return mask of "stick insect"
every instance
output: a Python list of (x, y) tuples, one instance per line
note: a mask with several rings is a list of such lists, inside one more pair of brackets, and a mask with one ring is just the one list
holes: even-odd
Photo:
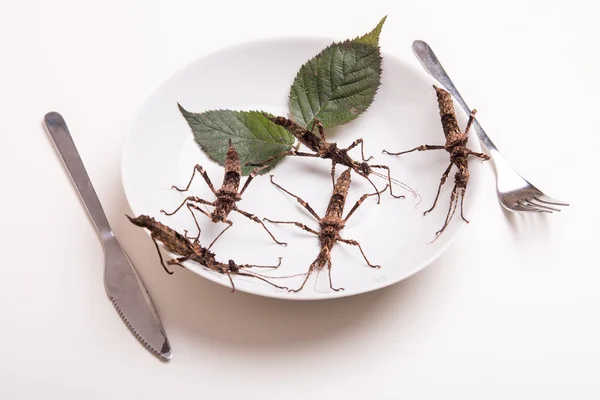
[(211, 270), (227, 275), (232, 286), (232, 292), (235, 292), (235, 286), (231, 275), (244, 276), (258, 279), (276, 288), (289, 290), (289, 288), (272, 283), (267, 278), (288, 278), (286, 277), (269, 277), (246, 270), (250, 268), (263, 268), (276, 269), (281, 265), (281, 256), (277, 265), (273, 266), (262, 266), (246, 264), (237, 264), (231, 259), (228, 263), (216, 262), (215, 255), (209, 249), (201, 246), (197, 236), (193, 242), (187, 237), (167, 226), (146, 215), (141, 215), (135, 218), (127, 216), (128, 219), (135, 225), (149, 230), (153, 241), (157, 250), (161, 264), (168, 274), (174, 274), (166, 266), (158, 245), (157, 241), (162, 242), (167, 250), (180, 256), (166, 262), (167, 265), (178, 265), (183, 267), (182, 262), (189, 260), (196, 262)]
[(486, 154), (474, 152), (467, 147), (468, 137), (468, 133), (472, 125), (475, 118), (476, 110), (472, 110), (466, 127), (465, 132), (461, 132), (458, 124), (452, 99), (450, 93), (433, 85), (436, 91), (440, 117), (446, 141), (446, 145), (422, 145), (407, 151), (393, 153), (383, 150), (383, 152), (392, 155), (400, 155), (416, 151), (439, 150), (446, 150), (450, 155), (450, 163), (442, 175), (435, 199), (431, 208), (424, 212), (425, 215), (432, 211), (435, 207), (439, 197), (441, 188), (444, 184), (454, 164), (458, 170), (455, 174), (455, 183), (451, 193), (451, 197), (448, 212), (443, 226), (440, 230), (436, 232), (436, 238), (445, 230), (454, 214), (460, 199), (460, 210), (462, 219), (468, 223), (469, 221), (464, 217), (463, 208), (463, 202), (468, 183), (469, 177), (468, 160), (469, 156), (474, 156), (484, 160), (489, 160), (490, 157)]
[[(321, 249), (317, 257), (310, 266), (305, 279), (299, 289), (289, 291), (296, 292), (302, 290), (311, 274), (315, 269), (320, 270), (327, 264), (329, 281), (330, 288), (335, 291), (343, 290), (343, 288), (334, 288), (331, 279), (331, 270), (332, 264), (330, 252), (334, 245), (337, 241), (358, 247), (363, 257), (368, 265), (373, 268), (380, 268), (380, 266), (371, 264), (367, 258), (359, 242), (354, 240), (344, 239), (340, 236), (340, 232), (349, 218), (368, 197), (380, 194), (380, 192), (365, 194), (360, 198), (349, 212), (345, 218), (342, 217), (347, 196), (351, 181), (350, 175), (352, 168), (347, 168), (336, 181), (324, 218), (321, 218), (306, 201), (288, 191), (273, 181), (273, 175), (270, 175), (271, 181), (274, 185), (289, 195), (295, 198), (319, 223), (320, 227), (320, 231), (318, 232), (299, 222), (280, 221), (276, 221), (265, 218), (266, 221), (279, 224), (292, 224), (297, 226), (306, 231), (318, 236)], [(388, 185), (381, 191), (382, 192), (388, 189)]]
[[(261, 166), (267, 164), (275, 159), (286, 156), (292, 156), (313, 157), (327, 159), (331, 159), (332, 163), (331, 175), (333, 184), (335, 187), (335, 173), (336, 163), (349, 167), (359, 175), (367, 179), (377, 192), (378, 200), (378, 205), (380, 202), (380, 194), (384, 191), (379, 191), (369, 177), (372, 174), (387, 180), (391, 195), (396, 198), (403, 198), (406, 196), (393, 194), (392, 189), (392, 181), (409, 190), (414, 193), (414, 192), (404, 184), (391, 178), (389, 166), (383, 165), (371, 165), (367, 163), (372, 157), (365, 159), (364, 152), (363, 139), (359, 138), (346, 148), (338, 148), (336, 143), (327, 141), (325, 137), (323, 126), (317, 119), (314, 119), (313, 130), (316, 125), (319, 132), (319, 136), (291, 120), (282, 116), (275, 117), (265, 114), (265, 116), (276, 124), (282, 126), (296, 137), (299, 142), (297, 146), (289, 151), (281, 153), (258, 163), (249, 163), (246, 165)], [(361, 152), (362, 162), (357, 162), (348, 155), (349, 151), (360, 144)], [(315, 153), (298, 152), (299, 144), (303, 144)], [(373, 168), (387, 170), (387, 175), (373, 171)]]
[[(193, 217), (198, 231), (198, 235), (200, 235), (200, 228), (192, 209), (196, 210), (207, 216), (214, 223), (222, 222), (229, 225), (218, 234), (208, 248), (210, 249), (219, 237), (234, 224), (228, 218), (229, 214), (234, 211), (261, 225), (276, 243), (287, 247), (287, 243), (278, 241), (259, 218), (237, 207), (236, 203), (242, 199), (242, 196), (250, 183), (262, 168), (255, 168), (250, 174), (246, 180), (241, 190), (238, 192), (241, 180), (241, 166), (238, 154), (234, 147), (230, 138), (225, 163), (225, 172), (222, 185), (220, 189), (216, 190), (213, 185), (204, 168), (200, 165), (195, 166), (191, 177), (186, 187), (182, 189), (175, 186), (172, 187), (180, 192), (188, 191), (196, 174), (200, 173), (208, 186), (217, 199), (213, 203), (195, 196), (189, 196), (173, 211), (169, 213), (163, 210), (160, 211), (167, 216), (173, 215), (186, 205)], [(213, 206), (214, 210), (211, 214), (201, 208), (196, 204), (201, 204)]]

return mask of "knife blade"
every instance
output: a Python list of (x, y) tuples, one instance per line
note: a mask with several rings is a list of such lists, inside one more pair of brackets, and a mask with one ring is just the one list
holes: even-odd
[(171, 358), (171, 348), (160, 319), (148, 292), (143, 282), (135, 268), (118, 242), (110, 226), (68, 129), (64, 119), (58, 112), (48, 112), (44, 118), (45, 125), (54, 144), (84, 204), (87, 211), (99, 234), (103, 246), (105, 258), (105, 269), (104, 278), (106, 291), (110, 299), (123, 321), (133, 334), (145, 347), (162, 360), (166, 361)]

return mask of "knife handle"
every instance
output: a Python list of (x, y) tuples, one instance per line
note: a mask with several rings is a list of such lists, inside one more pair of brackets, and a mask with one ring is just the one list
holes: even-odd
[(44, 120), (46, 127), (55, 146), (90, 216), (102, 239), (108, 236), (113, 236), (112, 230), (107, 219), (97, 195), (94, 189), (63, 117), (58, 112), (50, 112), (45, 115)]

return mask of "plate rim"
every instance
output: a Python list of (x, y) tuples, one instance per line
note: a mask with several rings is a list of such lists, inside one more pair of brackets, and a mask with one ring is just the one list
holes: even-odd
[[(156, 85), (138, 105), (130, 118), (128, 130), (123, 143), (120, 160), (121, 184), (129, 207), (135, 216), (139, 215), (133, 206), (127, 188), (125, 174), (125, 160), (135, 127), (141, 112), (151, 98), (171, 81), (205, 58), (222, 52), (231, 51), (251, 45), (257, 45), (273, 43), (288, 43), (294, 41), (334, 42), (338, 39), (326, 36), (304, 36), (289, 35), (285, 36), (274, 36), (240, 41), (214, 49), (198, 56), (177, 69)], [(351, 292), (341, 291), (337, 292), (317, 293), (311, 296), (299, 296), (283, 291), (264, 292), (253, 288), (235, 288), (236, 291), (273, 299), (297, 301), (313, 301), (338, 299), (361, 295), (396, 285), (427, 268), (442, 256), (463, 234), (467, 226), (466, 224), (458, 228), (456, 233), (433, 253), (423, 262), (410, 269), (399, 277), (370, 285)], [(186, 269), (203, 278), (225, 287), (231, 289), (230, 280), (224, 280), (218, 275), (200, 265), (192, 265), (187, 262), (182, 263)], [(381, 49), (382, 57), (393, 59), (415, 74), (432, 83), (437, 82), (433, 77), (391, 52)], [(479, 208), (483, 176), (476, 181), (477, 190), (469, 191), (475, 194), (475, 198), (471, 200), (471, 215), (476, 215)], [(175, 255), (166, 249), (159, 241), (159, 245), (163, 251), (170, 255)], [(476, 145), (479, 150), (484, 150), (477, 138)], [(151, 236), (147, 229), (142, 229), (150, 239)], [(460, 114), (465, 112), (460, 108), (456, 108)], [(469, 139), (473, 136), (470, 132)]]

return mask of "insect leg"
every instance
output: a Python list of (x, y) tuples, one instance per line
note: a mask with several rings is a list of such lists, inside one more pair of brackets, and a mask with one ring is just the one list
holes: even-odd
[(233, 222), (229, 220), (222, 221), (228, 224), (228, 226), (221, 231), (210, 244), (208, 248), (207, 249), (209, 250), (225, 231), (230, 228), (233, 224)]
[(273, 177), (275, 175), (270, 175), (271, 183), (289, 195), (293, 197), (305, 208), (319, 221), (321, 220), (321, 219), (307, 202), (295, 195), (285, 189), (278, 184), (274, 182)]
[(321, 157), (317, 154), (311, 153), (300, 152), (296, 152), (292, 155), (296, 156), (307, 157), (312, 157), (319, 158)]
[(391, 155), (400, 155), (409, 153), (414, 151), (418, 151), (435, 150), (445, 149), (445, 146), (437, 145), (422, 145), (406, 151), (395, 153), (393, 153), (383, 149), (382, 153), (385, 153)]
[(188, 201), (192, 201), (201, 204), (205, 204), (209, 205), (214, 206), (214, 202), (209, 202), (207, 201), (194, 196), (190, 196), (186, 198), (185, 198), (181, 204), (173, 211), (169, 213), (162, 209), (159, 211), (165, 215), (170, 216), (171, 216), (178, 212)]
[(487, 155), (482, 153), (474, 152), (470, 150), (468, 150), (468, 155), (472, 155), (478, 157), (483, 160), (489, 160), (490, 158), (491, 157)]
[(301, 285), (298, 289), (288, 289), (288, 291), (293, 292), (298, 292), (302, 290), (309, 278), (311, 274), (314, 270), (319, 260), (319, 258), (317, 258), (310, 266), (308, 272), (307, 271), (306, 277)]
[(253, 166), (266, 167), (272, 161), (279, 158), (287, 156), (293, 156), (316, 157), (321, 157), (316, 154), (300, 152), (296, 151), (296, 148), (289, 151), (283, 152), (275, 156), (270, 157), (260, 162), (256, 163), (251, 163), (249, 162), (244, 165)]
[(363, 140), (364, 139), (360, 138), (356, 140), (350, 145), (350, 146), (343, 150), (346, 151), (346, 152), (352, 149), (358, 145), (360, 144), (361, 148), (361, 154), (362, 160), (366, 162), (367, 161), (371, 160), (373, 157), (373, 156), (368, 157), (370, 158), (365, 159), (364, 152), (364, 145)]
[(165, 271), (170, 275), (174, 274), (173, 273), (172, 271), (169, 271), (165, 265), (160, 249), (158, 245), (157, 241), (153, 235), (152, 234), (151, 238), (153, 241), (159, 256), (160, 262)]
[(232, 289), (231, 293), (234, 293), (235, 291), (235, 286), (232, 278), (230, 273), (227, 272), (226, 274), (229, 279), (230, 283), (231, 283)]
[(192, 175), (187, 185), (184, 189), (181, 189), (175, 186), (172, 186), (172, 188), (181, 192), (186, 191), (188, 191), (195, 176), (196, 172), (199, 172), (202, 176), (213, 193), (217, 193), (211, 181), (206, 172), (202, 166), (197, 164), (194, 168), (193, 174)]
[(464, 216), (464, 212), (463, 207), (464, 198), (466, 190), (466, 188), (461, 188), (460, 200), (461, 204), (460, 206), (461, 210), (461, 216), (463, 220), (467, 223), (469, 223), (469, 219), (468, 221)]
[(260, 162), (252, 163), (248, 162), (244, 165), (249, 166), (259, 166), (259, 167), (267, 165), (272, 161), (276, 160), (276, 159), (290, 155), (295, 155), (297, 151), (293, 150), (289, 150), (291, 151), (286, 151), (274, 156), (268, 158)]
[(470, 114), (470, 116), (465, 130), (465, 134), (468, 133), (475, 119), (475, 114), (477, 113), (477, 109), (473, 109)]
[(372, 165), (369, 167), (374, 168), (378, 168), (387, 170), (387, 177), (390, 191), (390, 195), (395, 198), (405, 198), (405, 196), (403, 195), (394, 195), (392, 189), (392, 184), (390, 168), (388, 166), (384, 165)]
[(195, 205), (195, 204), (187, 202), (187, 207), (189, 211), (192, 216), (194, 221), (197, 228), (198, 233), (194, 241), (194, 242), (198, 242), (201, 233), (201, 229), (198, 222), (196, 217), (192, 210), (192, 208), (197, 210), (204, 214), (205, 215), (210, 219), (211, 219), (211, 217), (209, 213)]
[(381, 191), (369, 194), (364, 194), (356, 203), (347, 215), (345, 219), (344, 220), (345, 223), (356, 210), (364, 201), (367, 197), (372, 196), (378, 195), (381, 193), (386, 191), (389, 185), (385, 185), (387, 186)]
[(370, 263), (365, 254), (360, 244), (360, 243), (355, 240), (352, 240), (344, 239), (338, 236), (337, 241), (358, 247), (363, 257), (368, 265), (373, 268), (379, 268), (382, 266), (378, 265), (375, 265)]
[(441, 188), (444, 184), (450, 172), (451, 168), (453, 164), (451, 163), (450, 163), (445, 171), (442, 176), (440, 182), (434, 202), (430, 209), (427, 210), (422, 214), (425, 215), (432, 211), (436, 205), (437, 202), (440, 194)]
[(233, 210), (255, 222), (261, 224), (262, 226), (276, 243), (282, 245), (287, 246), (287, 243), (278, 241), (268, 229), (261, 220), (254, 215), (239, 209), (237, 206)]
[(257, 265), (245, 264), (238, 267), (240, 268), (262, 268), (277, 269), (281, 265), (282, 257), (278, 257), (278, 264), (274, 266), (261, 266)]
[(265, 168), (267, 166), (262, 166), (264, 167), (258, 167), (252, 170), (250, 174), (246, 180), (244, 184), (244, 185), (239, 193), (240, 197), (242, 195), (248, 186), (249, 184), (255, 177), (260, 170)]
[(304, 230), (314, 234), (318, 236), (319, 234), (318, 232), (299, 222), (283, 221), (279, 221), (271, 220), (267, 218), (262, 219), (272, 223), (281, 224), (293, 224)]
[(373, 187), (377, 193), (377, 199), (378, 197), (377, 204), (380, 204), (380, 193), (377, 187), (376, 186), (369, 177), (361, 172), (357, 172), (357, 173), (368, 181)]
[(178, 257), (180, 258), (173, 259), (168, 261), (167, 264), (170, 265), (178, 265), (183, 268), (186, 268), (181, 263), (188, 260), (190, 258), (186, 257)]
[(447, 227), (456, 210), (456, 209), (458, 202), (457, 196), (458, 194), (458, 186), (455, 184), (452, 191), (451, 196), (451, 198), (447, 215), (443, 226), (440, 230), (436, 232), (436, 239), (440, 234), (444, 232), (444, 231)]
[[(317, 126), (320, 136), (323, 141), (326, 141), (326, 138), (324, 132), (323, 126), (321, 122), (317, 119), (316, 118), (314, 119), (313, 130), (315, 125)], [(312, 133), (312, 130), (311, 131)]]
[(327, 261), (327, 265), (329, 282), (330, 288), (334, 291), (342, 291), (345, 289), (343, 288), (334, 288), (332, 282), (331, 273), (332, 265), (331, 258), (330, 254), (328, 254)]

